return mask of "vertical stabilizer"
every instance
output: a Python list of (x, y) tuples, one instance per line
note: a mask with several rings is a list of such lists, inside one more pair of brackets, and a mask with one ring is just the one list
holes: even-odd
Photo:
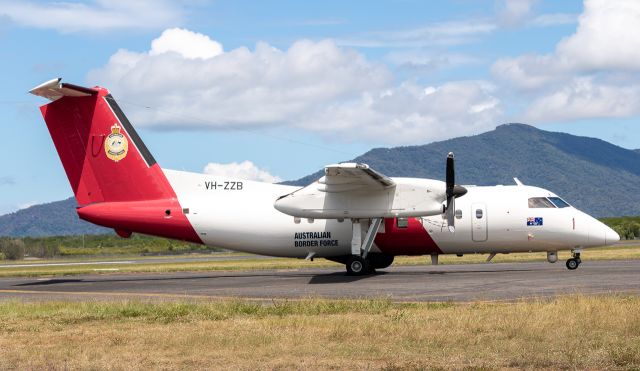
[(87, 88), (62, 83), (57, 78), (32, 90), (32, 94), (41, 95), (53, 101), (40, 108), (79, 205), (85, 205), (98, 202), (151, 200), (176, 197), (162, 171), (115, 100), (107, 90), (99, 87)]
[(119, 235), (126, 237), (136, 232), (202, 243), (186, 217), (174, 191), (163, 172), (123, 112), (107, 89), (99, 87), (89, 88), (63, 83), (55, 78), (29, 91), (53, 101), (41, 107), (41, 111), (79, 206), (77, 211), (80, 218), (99, 225), (114, 228)]

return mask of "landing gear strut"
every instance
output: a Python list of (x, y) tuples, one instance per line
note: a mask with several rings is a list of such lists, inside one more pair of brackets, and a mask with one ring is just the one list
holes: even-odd
[(362, 275), (375, 273), (375, 269), (374, 265), (368, 256), (372, 246), (373, 242), (382, 222), (382, 218), (377, 218), (370, 221), (364, 239), (360, 220), (356, 219), (352, 219), (352, 231), (351, 254), (346, 262), (347, 275)]
[(580, 250), (572, 250), (572, 258), (571, 258), (566, 261), (566, 267), (570, 270), (574, 270), (578, 268), (581, 263), (580, 254)]

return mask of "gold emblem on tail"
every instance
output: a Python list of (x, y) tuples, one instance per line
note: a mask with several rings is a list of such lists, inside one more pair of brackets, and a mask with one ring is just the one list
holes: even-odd
[(126, 137), (121, 133), (121, 128), (116, 122), (111, 128), (111, 133), (106, 137), (105, 142), (105, 148), (106, 156), (110, 159), (116, 162), (121, 160), (126, 157), (128, 150), (128, 141)]

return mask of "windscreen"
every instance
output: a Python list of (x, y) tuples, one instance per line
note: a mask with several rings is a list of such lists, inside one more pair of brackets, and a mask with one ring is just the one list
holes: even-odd
[(559, 197), (549, 197), (549, 199), (556, 207), (561, 208), (570, 207), (570, 205), (565, 201)]
[(534, 198), (529, 198), (528, 203), (529, 208), (555, 208), (554, 204), (546, 198), (544, 197), (532, 197)]

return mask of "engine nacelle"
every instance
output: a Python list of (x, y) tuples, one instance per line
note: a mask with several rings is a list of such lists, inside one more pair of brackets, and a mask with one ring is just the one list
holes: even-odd
[(358, 185), (348, 184), (337, 185), (332, 184), (330, 188), (321, 182), (313, 184), (276, 200), (274, 206), (278, 210), (286, 214), (300, 218), (328, 219), (349, 218), (375, 218), (416, 217), (438, 215), (443, 212), (443, 202), (446, 198), (444, 183), (440, 181), (406, 178), (396, 178), (394, 186), (377, 190), (359, 191)]
[(549, 263), (555, 263), (559, 260), (558, 259), (557, 251), (548, 251), (547, 254), (547, 259)]

